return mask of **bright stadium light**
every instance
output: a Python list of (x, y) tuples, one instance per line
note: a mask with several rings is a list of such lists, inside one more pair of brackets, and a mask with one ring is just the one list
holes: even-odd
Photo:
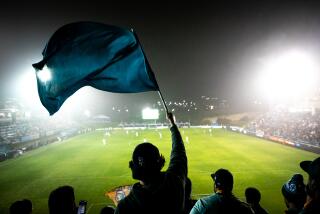
[(317, 75), (318, 67), (312, 57), (305, 53), (296, 51), (292, 51), (290, 52), (267, 60), (262, 71), (261, 72), (256, 83), (262, 94), (271, 100), (294, 100), (305, 96), (315, 90), (317, 85)]
[(159, 117), (159, 110), (157, 109), (153, 109), (146, 107), (148, 108), (143, 109), (142, 112), (142, 118), (146, 120), (151, 119), (157, 120)]
[[(101, 92), (91, 87), (87, 86), (84, 87), (80, 89), (68, 99), (66, 101), (62, 106), (60, 110), (54, 115), (74, 116), (78, 115), (82, 115), (86, 117), (92, 117), (92, 112), (88, 109), (92, 109), (91, 103), (95, 103), (99, 101), (97, 101), (98, 99), (97, 98)], [(81, 106), (81, 108), (78, 107)]]
[(25, 116), (26, 118), (30, 118), (31, 117), (31, 113), (29, 112), (25, 112)]
[(40, 80), (41, 81), (46, 83), (46, 82), (51, 80), (52, 76), (50, 71), (46, 65), (45, 65), (42, 70), (37, 71), (37, 75)]
[(84, 113), (85, 116), (89, 118), (91, 116), (91, 112), (89, 110), (85, 110)]
[(37, 84), (36, 78), (34, 70), (33, 70), (30, 65), (30, 68), (26, 67), (27, 68), (21, 68), (20, 71), (21, 75), (20, 75), (14, 80), (12, 89), (16, 90), (16, 95), (21, 101), (24, 105), (30, 109), (39, 109), (36, 107), (42, 106), (40, 101), (38, 97)]

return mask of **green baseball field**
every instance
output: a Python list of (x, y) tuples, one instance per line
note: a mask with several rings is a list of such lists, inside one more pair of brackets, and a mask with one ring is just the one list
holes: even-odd
[[(28, 152), (17, 158), (0, 162), (0, 213), (8, 213), (8, 208), (12, 202), (26, 198), (31, 200), (33, 204), (33, 213), (48, 213), (47, 202), (49, 193), (58, 186), (69, 185), (74, 186), (77, 203), (80, 199), (88, 200), (88, 213), (99, 213), (100, 209), (106, 205), (112, 205), (112, 201), (105, 196), (106, 192), (118, 186), (134, 183), (128, 165), (132, 152), (136, 145), (144, 141), (149, 141), (156, 145), (167, 160), (165, 170), (168, 164), (171, 145), (171, 136), (168, 129), (161, 130), (123, 130), (97, 131), (81, 135)], [(195, 199), (213, 193), (213, 183), (209, 174), (220, 168), (227, 168), (233, 173), (235, 182), (234, 187), (234, 194), (243, 200), (245, 187), (256, 187), (261, 191), (262, 197), (261, 205), (271, 213), (283, 213), (285, 207), (281, 192), (282, 185), (295, 173), (302, 173), (307, 181), (306, 175), (299, 167), (299, 162), (303, 160), (314, 160), (318, 155), (268, 141), (223, 130), (212, 129), (212, 133), (207, 129), (180, 129), (186, 146), (188, 159), (189, 173), (193, 186), (192, 194)]]

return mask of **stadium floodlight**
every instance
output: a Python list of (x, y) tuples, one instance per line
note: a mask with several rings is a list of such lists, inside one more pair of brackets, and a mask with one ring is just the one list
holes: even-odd
[(25, 116), (26, 118), (30, 118), (31, 117), (31, 113), (29, 112), (25, 112)]
[(273, 101), (278, 100), (295, 100), (300, 98), (306, 95), (316, 89), (317, 81), (317, 69), (319, 69), (316, 64), (312, 57), (305, 53), (296, 51), (292, 51), (285, 54), (274, 57), (266, 61), (264, 66), (256, 83), (258, 87), (264, 96)]
[[(77, 91), (75, 94), (68, 99), (66, 101), (61, 108), (55, 115), (59, 116), (68, 117), (72, 117), (82, 115), (89, 118), (92, 117), (92, 112), (90, 112), (91, 108), (92, 108), (91, 104), (95, 101), (98, 100), (97, 97), (99, 95), (99, 91), (91, 87), (87, 86), (85, 86)], [(81, 106), (81, 108), (78, 107)]]
[(19, 98), (19, 102), (21, 102), (26, 108), (34, 110), (38, 110), (41, 112), (39, 113), (46, 112), (40, 107), (42, 106), (40, 100), (36, 97), (38, 97), (37, 84), (35, 73), (33, 69), (26, 66), (27, 67), (23, 66), (19, 69), (21, 74), (14, 80), (12, 88), (15, 92), (17, 97)]
[(52, 77), (51, 72), (47, 66), (45, 65), (42, 70), (37, 71), (37, 75), (40, 80), (41, 81), (45, 83), (48, 81), (50, 81)]
[(91, 116), (91, 112), (89, 110), (85, 110), (84, 113), (84, 114), (86, 117), (90, 117)]
[(153, 109), (146, 107), (148, 108), (143, 109), (142, 112), (142, 118), (145, 120), (151, 119), (156, 120), (159, 118), (159, 110), (157, 109)]

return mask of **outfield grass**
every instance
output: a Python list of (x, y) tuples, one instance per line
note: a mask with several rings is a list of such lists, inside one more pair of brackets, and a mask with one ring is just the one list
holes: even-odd
[[(13, 201), (27, 198), (32, 200), (34, 207), (33, 213), (47, 213), (47, 201), (50, 191), (61, 185), (70, 185), (74, 187), (77, 201), (84, 199), (88, 201), (89, 213), (99, 213), (100, 209), (107, 204), (113, 203), (105, 197), (105, 192), (118, 186), (135, 182), (131, 177), (131, 173), (128, 164), (134, 147), (145, 139), (157, 145), (168, 162), (171, 145), (170, 134), (168, 130), (162, 130), (162, 140), (156, 130), (140, 131), (137, 137), (135, 131), (118, 131), (110, 131), (111, 136), (105, 136), (103, 131), (98, 131), (78, 136), (62, 142), (49, 145), (27, 153), (20, 157), (0, 163), (0, 213), (8, 213), (8, 208)], [(285, 208), (281, 192), (281, 186), (295, 173), (301, 173), (306, 176), (299, 167), (299, 162), (303, 160), (312, 160), (318, 156), (312, 153), (281, 145), (271, 142), (222, 130), (213, 130), (212, 134), (203, 129), (181, 129), (184, 140), (188, 137), (190, 142), (186, 144), (189, 166), (189, 176), (193, 183), (193, 195), (198, 198), (200, 194), (212, 194), (213, 184), (209, 174), (220, 168), (227, 168), (233, 173), (235, 182), (234, 193), (243, 200), (245, 188), (251, 186), (257, 187), (262, 192), (262, 205), (271, 213), (282, 213)], [(103, 137), (108, 142), (105, 146), (102, 141)]]

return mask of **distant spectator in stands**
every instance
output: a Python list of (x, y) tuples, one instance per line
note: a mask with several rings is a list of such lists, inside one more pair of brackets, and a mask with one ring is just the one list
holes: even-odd
[(51, 192), (48, 200), (49, 212), (51, 214), (76, 214), (77, 210), (75, 202), (74, 189), (70, 186), (61, 186)]
[(284, 197), (285, 203), (288, 209), (288, 210), (285, 211), (285, 213), (290, 214), (297, 214), (301, 211), (306, 200), (307, 194), (306, 196), (305, 186), (303, 182), (303, 176), (300, 174), (294, 174), (292, 178), (282, 186), (282, 193)]
[(267, 214), (268, 212), (264, 209), (261, 207), (260, 202), (261, 198), (261, 194), (259, 190), (253, 187), (248, 187), (245, 191), (246, 202), (250, 205), (253, 210), (255, 214)]
[(172, 148), (170, 162), (167, 171), (161, 172), (165, 162), (164, 157), (159, 152), (157, 147), (150, 143), (143, 143), (138, 145), (133, 152), (132, 159), (129, 164), (132, 172), (132, 177), (140, 181), (139, 183), (134, 184), (132, 189), (128, 196), (121, 200), (119, 203), (115, 213), (137, 213), (141, 214), (148, 213), (165, 213), (180, 214), (184, 212), (185, 190), (185, 185), (187, 174), (187, 159), (184, 145), (179, 131), (174, 121), (172, 113), (168, 113), (167, 117), (172, 125), (170, 129), (172, 134)]
[(10, 207), (10, 214), (31, 214), (32, 212), (32, 202), (30, 200), (26, 199), (23, 200), (14, 202)]
[(197, 201), (191, 198), (192, 188), (192, 183), (190, 179), (190, 178), (187, 177), (186, 181), (185, 190), (185, 212), (183, 213), (188, 214), (189, 214), (193, 206), (195, 205), (196, 202)]
[(107, 207), (102, 208), (100, 212), (100, 214), (114, 214), (115, 210), (114, 208), (110, 206), (105, 206)]
[(320, 212), (320, 157), (319, 157), (312, 161), (304, 161), (300, 163), (300, 167), (305, 171), (307, 172), (309, 176), (307, 186), (306, 184), (307, 199), (301, 214), (319, 214)]
[(190, 214), (229, 214), (233, 213), (242, 214), (253, 214), (253, 211), (248, 204), (239, 200), (238, 198), (234, 196), (232, 192), (233, 186), (233, 176), (228, 170), (224, 169), (220, 169), (215, 172), (211, 176), (214, 182), (214, 192), (216, 193), (210, 196), (199, 199), (191, 210)]

